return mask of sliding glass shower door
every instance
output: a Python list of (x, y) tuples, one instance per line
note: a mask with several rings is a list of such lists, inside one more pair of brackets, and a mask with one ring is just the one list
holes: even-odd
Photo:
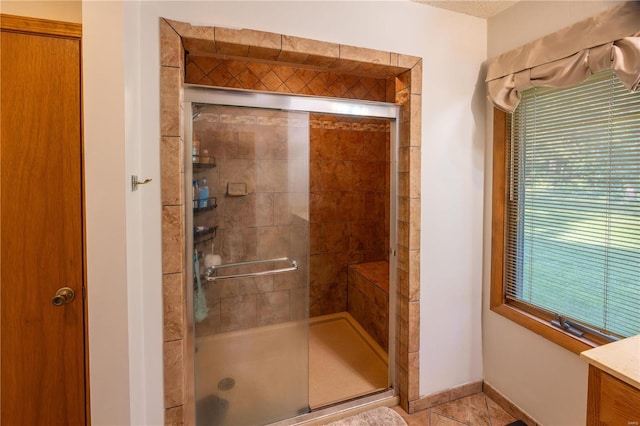
[(187, 102), (191, 116), (186, 133), (191, 145), (185, 177), (192, 199), (190, 235), (192, 249), (190, 267), (193, 273), (193, 295), (195, 395), (196, 423), (200, 425), (244, 425), (265, 424), (308, 412), (308, 355), (309, 171), (309, 121), (307, 113)]

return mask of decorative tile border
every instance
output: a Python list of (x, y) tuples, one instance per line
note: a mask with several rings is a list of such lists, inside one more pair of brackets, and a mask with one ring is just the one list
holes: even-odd
[(420, 270), (419, 257), (421, 109), (422, 60), (417, 57), (246, 29), (240, 30), (194, 25), (160, 18), (161, 132), (163, 139), (161, 154), (162, 188), (162, 204), (163, 278), (167, 286), (164, 292), (165, 332), (164, 356), (165, 398), (165, 424), (194, 424), (193, 372), (193, 320), (186, 315), (187, 309), (175, 310), (176, 305), (187, 306), (192, 296), (190, 290), (175, 291), (168, 282), (176, 280), (184, 285), (184, 170), (175, 160), (175, 154), (184, 152), (184, 135), (181, 116), (185, 73), (185, 50), (194, 55), (208, 56), (225, 55), (251, 63), (269, 60), (294, 68), (313, 68), (340, 74), (385, 79), (385, 100), (401, 105), (398, 172), (398, 229), (407, 231), (398, 234), (397, 281), (396, 384), (401, 406), (410, 413), (416, 408), (415, 401), (419, 400), (419, 345)]
[(296, 67), (271, 63), (251, 62), (202, 56), (196, 56), (189, 54), (187, 58), (185, 82), (195, 84), (285, 93), (379, 101), (386, 101), (386, 79), (379, 77), (360, 76), (330, 71)]

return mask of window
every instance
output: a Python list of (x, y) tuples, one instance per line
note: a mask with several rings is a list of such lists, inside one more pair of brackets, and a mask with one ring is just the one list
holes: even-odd
[(523, 91), (521, 101), (511, 116), (496, 110), (494, 127), (494, 203), (491, 308), (576, 352), (598, 344), (640, 333), (640, 92), (632, 92), (625, 88), (612, 71), (608, 70), (594, 75), (583, 83), (569, 88), (533, 88)]

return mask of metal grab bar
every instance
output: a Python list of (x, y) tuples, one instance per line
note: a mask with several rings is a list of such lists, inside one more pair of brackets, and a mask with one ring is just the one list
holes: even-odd
[[(225, 279), (252, 277), (271, 275), (293, 271), (297, 270), (298, 266), (296, 261), (285, 257), (286, 258), (280, 258), (264, 260), (242, 262), (218, 265), (209, 267), (204, 275), (207, 282)], [(234, 274), (222, 276), (216, 276), (218, 270), (226, 268), (258, 264), (280, 262), (285, 261), (290, 262), (291, 266), (290, 267), (240, 274)]]

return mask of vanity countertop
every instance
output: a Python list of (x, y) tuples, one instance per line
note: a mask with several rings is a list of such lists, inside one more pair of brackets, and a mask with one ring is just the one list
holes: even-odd
[(634, 387), (640, 390), (640, 334), (632, 337), (627, 338), (582, 352), (580, 356), (592, 365)]

